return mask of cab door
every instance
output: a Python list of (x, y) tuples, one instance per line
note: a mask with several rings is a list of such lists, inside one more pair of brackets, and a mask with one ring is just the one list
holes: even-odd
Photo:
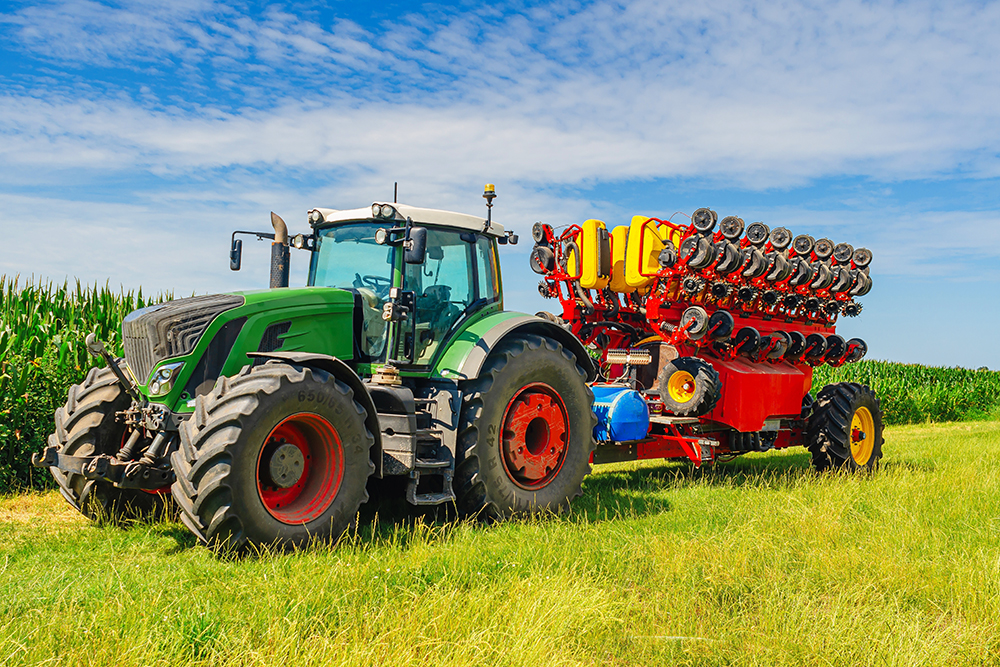
[(494, 242), (488, 237), (474, 233), (428, 227), (426, 258), (423, 264), (405, 265), (403, 289), (412, 295), (414, 313), (401, 327), (396, 351), (398, 362), (420, 366), (430, 365), (452, 333), (459, 327), (464, 319), (488, 304), (499, 300), (499, 288), (495, 263)]

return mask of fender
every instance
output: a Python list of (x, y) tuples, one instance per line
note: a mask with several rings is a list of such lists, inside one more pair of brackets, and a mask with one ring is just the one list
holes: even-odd
[(376, 465), (374, 475), (380, 478), (382, 474), (382, 452), (381, 431), (374, 402), (363, 381), (345, 362), (331, 355), (315, 353), (283, 351), (273, 352), (248, 352), (247, 357), (279, 360), (325, 371), (346, 384), (353, 390), (355, 398), (367, 412), (365, 423), (375, 440), (371, 455), (372, 462)]
[(504, 340), (526, 334), (532, 334), (552, 338), (573, 354), (586, 373), (588, 382), (594, 381), (598, 375), (592, 359), (581, 341), (571, 332), (548, 320), (529, 315), (519, 315), (504, 320), (496, 324), (483, 333), (463, 361), (458, 371), (463, 379), (476, 379), (489, 354)]

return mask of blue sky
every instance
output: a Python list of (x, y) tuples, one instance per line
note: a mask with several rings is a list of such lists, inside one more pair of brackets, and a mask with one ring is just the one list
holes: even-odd
[[(482, 184), (497, 184), (496, 218), (528, 239), (530, 224), (539, 219), (558, 225), (598, 217), (618, 225), (637, 213), (665, 216), (702, 207), (873, 249), (873, 288), (860, 318), (842, 321), (841, 333), (866, 338), (873, 358), (1000, 369), (1000, 304), (1000, 22), (1000, 4), (912, 2), (615, 2), (418, 4), (345, 2), (221, 3), (198, 0), (160, 2), (6, 2), (0, 8), (0, 272), (190, 293), (256, 287), (266, 284), (267, 247), (248, 242), (242, 273), (228, 272), (228, 234), (234, 227), (267, 229), (271, 209), (304, 232), (306, 211), (315, 206), (352, 208), (390, 197), (396, 180), (403, 203), (480, 213)], [(532, 312), (557, 306), (538, 297), (525, 242), (502, 253), (508, 308)], [(295, 254), (292, 280), (304, 281), (305, 255)]]

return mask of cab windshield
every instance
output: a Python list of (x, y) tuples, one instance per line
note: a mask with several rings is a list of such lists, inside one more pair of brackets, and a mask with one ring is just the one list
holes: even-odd
[(362, 303), (363, 327), (359, 342), (362, 353), (372, 358), (380, 357), (385, 349), (387, 329), (381, 316), (382, 309), (392, 284), (395, 247), (375, 243), (375, 231), (386, 224), (364, 222), (336, 226), (317, 230), (316, 248), (311, 261), (308, 280), (308, 285), (334, 287), (350, 290), (360, 295)]
[(347, 289), (356, 288), (366, 288), (385, 298), (391, 285), (394, 257), (394, 247), (376, 244), (374, 232), (385, 224), (357, 223), (317, 230), (317, 251), (313, 254), (309, 275), (309, 285), (335, 287)]

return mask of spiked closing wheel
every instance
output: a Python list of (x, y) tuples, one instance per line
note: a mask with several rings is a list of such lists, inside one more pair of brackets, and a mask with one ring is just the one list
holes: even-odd
[(704, 280), (696, 276), (689, 276), (684, 278), (681, 285), (684, 292), (689, 296), (693, 296), (699, 294), (705, 286)]
[(757, 298), (758, 294), (757, 288), (750, 286), (742, 286), (737, 291), (737, 298), (744, 303), (749, 303), (753, 301)]
[(844, 316), (849, 317), (857, 317), (862, 311), (862, 304), (852, 301), (846, 303), (843, 307), (842, 312)]
[(713, 297), (719, 300), (725, 299), (728, 296), (732, 289), (732, 285), (724, 282), (713, 282), (710, 287), (710, 292)]

